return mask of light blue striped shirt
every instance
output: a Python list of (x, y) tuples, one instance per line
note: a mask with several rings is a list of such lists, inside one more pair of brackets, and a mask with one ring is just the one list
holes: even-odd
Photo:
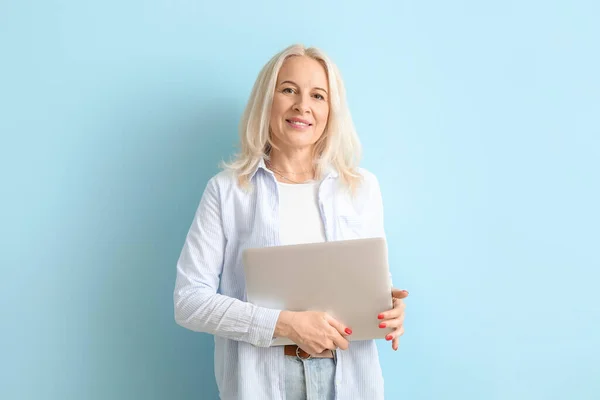
[[(246, 302), (245, 283), (241, 255), (244, 248), (279, 246), (279, 189), (274, 176), (262, 160), (251, 176), (252, 191), (248, 192), (238, 186), (237, 179), (231, 171), (223, 171), (211, 178), (205, 189), (188, 233), (178, 262), (174, 294), (175, 320), (179, 325), (194, 331), (212, 333), (215, 339), (214, 368), (220, 396), (223, 400), (285, 399), (285, 386), (284, 354), (281, 347), (270, 347), (280, 310), (262, 308)], [(383, 222), (383, 207), (379, 185), (376, 176), (364, 169), (359, 169), (365, 179), (354, 198), (343, 188), (337, 172), (330, 167), (319, 186), (318, 201), (327, 241), (374, 237), (385, 237)], [(339, 350), (335, 376), (336, 388), (336, 399), (383, 399), (383, 380), (377, 348), (373, 340), (350, 342), (348, 351)]]

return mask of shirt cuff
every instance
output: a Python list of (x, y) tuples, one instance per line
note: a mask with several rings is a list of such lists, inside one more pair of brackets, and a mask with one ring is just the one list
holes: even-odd
[(254, 313), (252, 322), (248, 333), (249, 335), (249, 342), (259, 347), (269, 347), (274, 339), (273, 337), (275, 329), (281, 310), (270, 309), (262, 307), (258, 307)]

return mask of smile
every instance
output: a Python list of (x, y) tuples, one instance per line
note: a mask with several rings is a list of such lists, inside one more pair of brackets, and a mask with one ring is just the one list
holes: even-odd
[(307, 121), (300, 120), (293, 118), (295, 119), (286, 119), (286, 121), (287, 125), (295, 129), (298, 129), (303, 130), (308, 128), (313, 125), (311, 124)]

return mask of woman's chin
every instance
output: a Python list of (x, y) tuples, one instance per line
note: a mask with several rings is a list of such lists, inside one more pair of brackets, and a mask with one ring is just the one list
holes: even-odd
[(312, 132), (306, 132), (290, 131), (284, 133), (288, 143), (293, 143), (299, 145), (311, 145), (315, 143), (319, 138)]
[(306, 148), (310, 148), (314, 145), (315, 141), (311, 140), (290, 140), (286, 142), (285, 146), (289, 147), (290, 148), (301, 149)]

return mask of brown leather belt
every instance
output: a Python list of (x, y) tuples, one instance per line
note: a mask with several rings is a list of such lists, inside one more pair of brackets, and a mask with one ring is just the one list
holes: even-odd
[(292, 356), (297, 357), (304, 359), (313, 358), (333, 358), (333, 352), (330, 350), (326, 350), (319, 354), (310, 354), (306, 352), (300, 348), (296, 345), (284, 345), (284, 354), (288, 356)]

